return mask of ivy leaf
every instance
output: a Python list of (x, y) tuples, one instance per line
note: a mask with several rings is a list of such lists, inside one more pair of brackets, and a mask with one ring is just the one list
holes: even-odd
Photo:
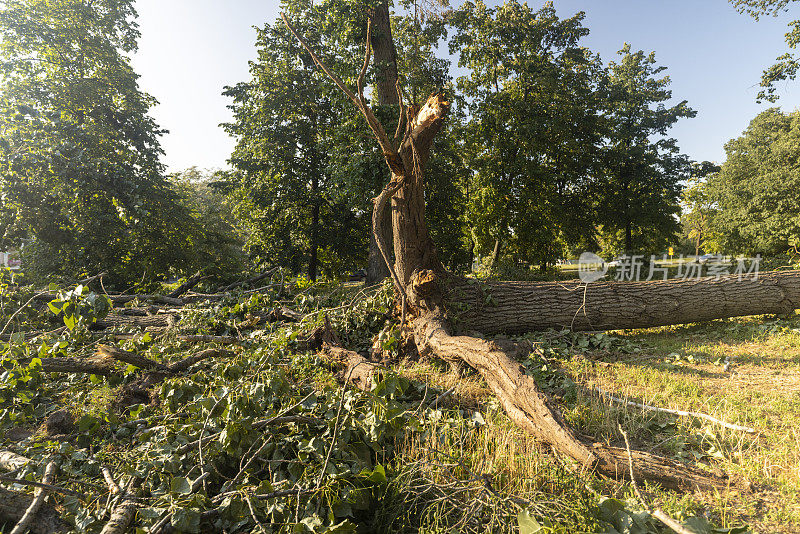
[(184, 477), (176, 477), (172, 479), (170, 486), (171, 492), (176, 493), (187, 495), (191, 493), (191, 484), (188, 478)]
[(520, 534), (534, 534), (542, 531), (542, 527), (530, 514), (528, 510), (522, 510), (517, 516), (518, 525)]

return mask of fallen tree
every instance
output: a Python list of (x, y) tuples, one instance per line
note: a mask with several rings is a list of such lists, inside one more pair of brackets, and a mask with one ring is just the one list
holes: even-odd
[(760, 272), (757, 277), (732, 275), (727, 276), (642, 282), (595, 282), (587, 284), (579, 282), (501, 282), (471, 283), (451, 277), (441, 281), (450, 302), (458, 302), (463, 312), (451, 312), (462, 330), (476, 330), (486, 334), (505, 333), (520, 333), (539, 330), (568, 328), (586, 331), (641, 328), (699, 322), (731, 317), (766, 314), (788, 314), (800, 307), (800, 271)]
[[(366, 52), (354, 92), (325, 65), (283, 14), (283, 20), (319, 68), (350, 98), (362, 114), (384, 155), (392, 177), (374, 203), (372, 230), (391, 275), (402, 311), (402, 322), (410, 317), (417, 348), (446, 360), (463, 362), (479, 371), (514, 423), (586, 468), (617, 478), (635, 477), (658, 482), (669, 488), (721, 487), (727, 484), (725, 477), (650, 454), (599, 443), (592, 443), (575, 434), (566, 424), (556, 408), (514, 360), (520, 348), (512, 344), (504, 346), (477, 336), (453, 336), (453, 326), (485, 335), (505, 332), (518, 333), (552, 327), (570, 327), (589, 330), (648, 327), (752, 314), (787, 313), (800, 306), (800, 272), (762, 274), (758, 280), (740, 280), (736, 277), (682, 281), (617, 284), (550, 284), (515, 282), (478, 283), (447, 274), (438, 257), (425, 220), (424, 172), (433, 141), (448, 114), (449, 104), (442, 94), (433, 94), (421, 108), (416, 105), (405, 106), (398, 86), (400, 121), (391, 140), (367, 103), (363, 93), (364, 79), (371, 57), (371, 24), (367, 23)], [(395, 261), (392, 265), (384, 233), (384, 213), (391, 203)]]

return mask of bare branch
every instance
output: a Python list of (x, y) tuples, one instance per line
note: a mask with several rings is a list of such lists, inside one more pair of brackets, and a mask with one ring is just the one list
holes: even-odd
[[(300, 43), (311, 56), (313, 60), (324, 73), (354, 102), (365, 118), (383, 152), (390, 169), (397, 174), (402, 174), (402, 163), (395, 150), (386, 133), (370, 108), (348, 89), (342, 80), (337, 76), (324, 64), (290, 23), (284, 13), (280, 13), (285, 24), (292, 34), (297, 38)], [(370, 44), (368, 38), (367, 43), (368, 49), (365, 62), (368, 61)]]
[(658, 407), (623, 399), (610, 394), (599, 388), (595, 389), (600, 395), (605, 397), (616, 403), (640, 408), (645, 410), (666, 413), (684, 417), (693, 417), (706, 420), (732, 430), (741, 431), (747, 433), (757, 433), (756, 429), (726, 422), (704, 413), (665, 408)]

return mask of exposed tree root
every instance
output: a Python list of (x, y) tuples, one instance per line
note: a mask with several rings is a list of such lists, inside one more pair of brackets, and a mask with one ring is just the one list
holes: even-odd
[[(524, 374), (520, 365), (512, 356), (518, 348), (510, 344), (505, 348), (497, 342), (466, 336), (452, 336), (446, 323), (440, 315), (430, 313), (417, 318), (414, 323), (415, 338), (421, 353), (427, 351), (447, 361), (462, 361), (474, 368), (481, 374), (504, 408), (510, 419), (527, 432), (552, 446), (555, 450), (572, 458), (585, 467), (617, 479), (629, 477), (628, 456), (626, 449), (607, 446), (599, 443), (590, 443), (576, 435), (567, 425), (556, 409), (550, 406), (546, 397), (539, 389), (532, 378)], [(683, 490), (723, 488), (727, 485), (727, 478), (644, 452), (633, 451), (637, 478), (660, 483), (664, 487)]]

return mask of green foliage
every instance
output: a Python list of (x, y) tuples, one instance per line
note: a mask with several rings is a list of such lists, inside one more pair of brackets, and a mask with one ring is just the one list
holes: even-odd
[(597, 57), (579, 45), (579, 40), (589, 32), (582, 25), (583, 13), (560, 21), (551, 3), (536, 11), (516, 2), (508, 2), (497, 8), (491, 8), (480, 2), (466, 2), (450, 19), (456, 31), (450, 43), (451, 52), (459, 53), (459, 66), (469, 68), (469, 75), (459, 78), (458, 86), (470, 119), (461, 131), (468, 164), (475, 172), (468, 189), (468, 216), (477, 253), (488, 254), (498, 241), (518, 261), (551, 262), (562, 256), (565, 244), (588, 241), (593, 231), (585, 186), (596, 165), (596, 151), (600, 141), (597, 83), (601, 66)]
[[(86, 286), (78, 285), (75, 289), (58, 291), (58, 297), (47, 304), (49, 309), (53, 314), (58, 315), (63, 319), (65, 325), (71, 331), (77, 327), (92, 324), (104, 318), (110, 311), (113, 305), (111, 299), (106, 295), (100, 295), (90, 291)], [(51, 290), (57, 289), (51, 286)]]
[(135, 52), (138, 35), (133, 4), (130, 0), (101, 0), (89, 3), (72, 0), (15, 0), (5, 3), (0, 11), (0, 52), (5, 60), (0, 71), (0, 188), (3, 200), (0, 209), (0, 227), (5, 246), (28, 239), (24, 257), (27, 272), (41, 278), (65, 273), (109, 271), (112, 280), (120, 283), (160, 274), (183, 259), (181, 243), (184, 235), (185, 213), (163, 177), (158, 136), (163, 132), (146, 113), (156, 100), (140, 91), (127, 55)]
[[(351, 103), (343, 100), (282, 23), (278, 22), (258, 30), (259, 59), (251, 64), (252, 80), (226, 88), (225, 95), (233, 99), (234, 122), (224, 128), (239, 140), (230, 160), (236, 170), (227, 177), (232, 187), (237, 218), (247, 227), (247, 250), (258, 262), (289, 267), (295, 274), (305, 269), (311, 279), (316, 279), (318, 269), (330, 275), (338, 275), (343, 268), (353, 268), (364, 261), (368, 218), (363, 190), (343, 181), (329, 166), (332, 132), (342, 123), (354, 120), (360, 124)], [(324, 38), (312, 31), (314, 20), (296, 20), (299, 30), (306, 34), (316, 48), (326, 48)], [(337, 150), (353, 150), (349, 145)]]
[(693, 163), (690, 177), (686, 186), (683, 190), (681, 204), (683, 209), (683, 213), (681, 221), (684, 228), (685, 235), (694, 245), (694, 252), (697, 256), (701, 249), (708, 253), (719, 252), (718, 238), (713, 232), (711, 225), (714, 218), (718, 213), (717, 205), (708, 195), (708, 179), (720, 171), (720, 167), (708, 161), (700, 163)]
[(607, 86), (608, 95), (604, 112), (608, 125), (609, 143), (604, 149), (603, 159), (605, 171), (595, 187), (597, 221), (605, 233), (621, 233), (625, 252), (638, 251), (645, 254), (661, 252), (673, 239), (679, 228), (675, 215), (679, 212), (680, 181), (687, 177), (689, 168), (688, 158), (680, 153), (675, 139), (665, 137), (668, 129), (682, 118), (694, 117), (696, 113), (683, 101), (671, 107), (664, 106), (672, 97), (669, 76), (658, 77), (667, 68), (656, 65), (655, 53), (633, 52), (628, 44), (619, 52), (620, 60), (609, 64)]
[[(776, 58), (776, 63), (766, 69), (762, 75), (761, 85), (762, 89), (757, 96), (757, 101), (777, 102), (779, 97), (776, 93), (775, 83), (786, 80), (794, 80), (800, 68), (800, 63), (797, 56), (790, 51)], [(740, 12), (749, 14), (757, 20), (761, 15), (770, 15), (777, 16), (781, 13), (789, 11), (788, 6), (796, 0), (729, 0)], [(785, 40), (789, 49), (795, 50), (800, 42), (800, 20), (789, 21), (789, 30), (785, 35)]]
[(783, 255), (800, 236), (800, 177), (796, 155), (800, 147), (800, 135), (798, 131), (800, 116), (798, 112), (784, 113), (772, 107), (754, 118), (742, 136), (727, 143), (725, 147), (727, 158), (720, 172), (708, 181), (708, 196), (719, 209), (711, 222), (725, 252), (741, 254)]
[(200, 270), (217, 279), (225, 279), (238, 276), (248, 266), (243, 252), (244, 232), (234, 217), (235, 206), (230, 197), (223, 193), (225, 178), (223, 171), (209, 172), (193, 167), (170, 176), (171, 185), (179, 197), (179, 202), (185, 210), (190, 222), (189, 232), (183, 245), (186, 259), (173, 274), (190, 273)]

